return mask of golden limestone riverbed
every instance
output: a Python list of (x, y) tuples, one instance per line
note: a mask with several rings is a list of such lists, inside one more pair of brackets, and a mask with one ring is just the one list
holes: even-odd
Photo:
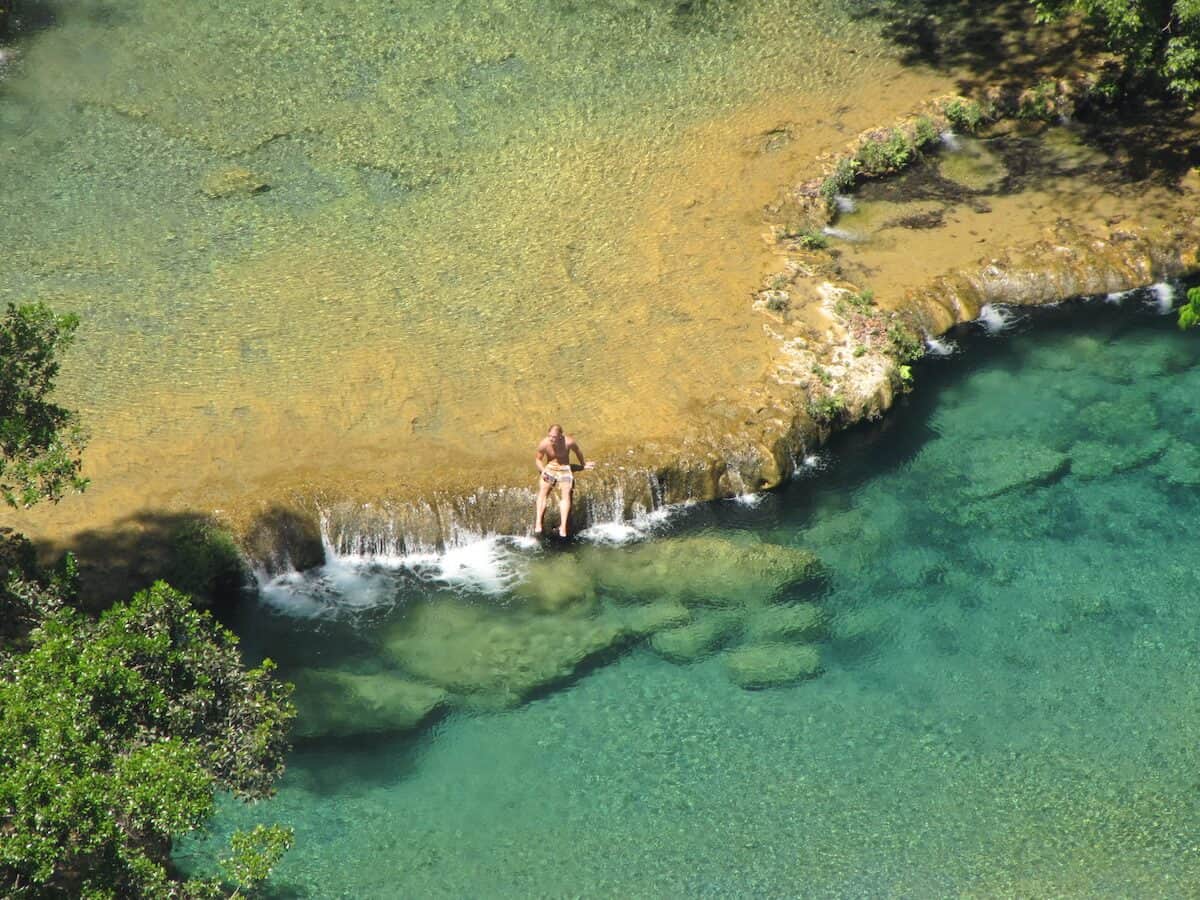
[[(246, 534), (275, 506), (342, 508), (347, 533), (378, 526), (361, 502), (444, 541), (458, 516), (469, 530), (523, 528), (532, 446), (550, 420), (564, 422), (601, 466), (592, 482), (595, 515), (621, 513), (622, 470), (675, 476), (668, 500), (755, 488), (779, 480), (779, 468), (747, 482), (715, 473), (713, 459), (796, 436), (782, 412), (806, 386), (780, 370), (780, 347), (802, 332), (837, 345), (817, 290), (831, 278), (873, 286), (883, 309), (904, 305), (906, 292), (949, 269), (978, 267), (981, 257), (1045, 238), (1067, 216), (1077, 227), (1160, 224), (1195, 202), (1194, 176), (1137, 181), (1094, 160), (1007, 185), (1003, 195), (943, 213), (943, 228), (887, 230), (885, 221), (856, 223), (872, 240), (838, 244), (835, 272), (818, 266), (787, 323), (755, 308), (755, 293), (787, 266), (790, 250), (774, 238), (772, 204), (864, 129), (892, 121), (980, 76), (901, 63), (902, 51), (834, 6), (760, 2), (741, 9), (617, 3), (553, 9), (520, 2), (434, 9), (354, 4), (313, 11), (283, 0), (259, 9), (221, 2), (183, 13), (147, 1), (110, 16), (85, 3), (65, 4), (54, 24), (23, 39), (6, 73), (0, 111), (13, 187), (0, 201), (11, 230), (0, 283), (4, 300), (41, 299), (84, 318), (61, 379), (61, 400), (81, 411), (92, 435), (84, 470), (93, 482), (86, 495), (18, 517), (17, 526), (50, 545), (76, 545), (81, 534), (133, 541), (171, 515), (216, 514)], [(1076, 135), (1063, 156), (1099, 153)]]

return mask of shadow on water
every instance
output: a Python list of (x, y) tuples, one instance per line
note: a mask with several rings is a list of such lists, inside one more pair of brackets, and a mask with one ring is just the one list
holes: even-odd
[(1047, 30), (1034, 26), (1032, 4), (1018, 0), (992, 5), (984, 9), (968, 0), (920, 0), (916, 2), (855, 0), (850, 5), (859, 17), (879, 20), (883, 36), (902, 49), (902, 58), (906, 63), (929, 65), (944, 69), (957, 69), (970, 74), (958, 82), (963, 93), (984, 85), (1025, 86), (1033, 72), (1057, 69), (1091, 49), (1069, 41), (1049, 42), (1041, 39)]
[[(56, 24), (59, 13), (59, 4), (42, 2), (38, 0), (13, 0), (0, 7), (0, 43), (49, 28)], [(114, 5), (97, 4), (87, 12), (98, 21), (106, 21), (119, 9)]]
[[(445, 717), (439, 717), (424, 728), (404, 734), (369, 734), (356, 736), (352, 739), (329, 737), (298, 742), (289, 760), (290, 770), (289, 779), (308, 793), (318, 796), (335, 796), (349, 790), (390, 785), (407, 779), (415, 772), (422, 758), (437, 737), (438, 722)], [(322, 763), (328, 759), (338, 759), (338, 765), (332, 766)]]

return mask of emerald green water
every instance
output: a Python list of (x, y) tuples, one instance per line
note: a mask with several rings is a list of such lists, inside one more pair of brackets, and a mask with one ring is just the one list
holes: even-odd
[[(1200, 664), (1200, 587), (1192, 531), (1200, 506), (1195, 398), (1200, 395), (1200, 343), (1131, 297), (1120, 308), (1099, 302), (1048, 312), (1018, 337), (967, 336), (965, 354), (919, 366), (917, 391), (878, 428), (845, 436), (829, 447), (824, 469), (753, 506), (730, 502), (688, 509), (664, 526), (664, 533), (699, 533), (809, 547), (830, 567), (827, 581), (803, 590), (831, 616), (822, 676), (798, 685), (743, 691), (725, 677), (722, 652), (687, 667), (666, 662), (641, 645), (522, 708), (500, 713), (454, 713), (412, 736), (333, 740), (297, 747), (277, 798), (260, 807), (224, 807), (211, 840), (185, 842), (177, 858), (203, 868), (227, 829), (259, 820), (293, 824), (298, 842), (273, 877), (273, 897), (671, 896), (838, 897), (1021, 896), (1195, 896), (1200, 877)], [(362, 667), (378, 630), (420, 586), (403, 579), (373, 597), (377, 608), (318, 618), (282, 614), (265, 605), (247, 611), (239, 626), (253, 652), (268, 651), (287, 662)], [(1031, 461), (1055, 454), (1071, 460), (1031, 477)]]

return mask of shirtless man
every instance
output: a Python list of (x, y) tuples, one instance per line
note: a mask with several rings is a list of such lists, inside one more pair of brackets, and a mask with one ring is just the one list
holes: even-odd
[[(560, 522), (559, 533), (561, 537), (567, 537), (574, 482), (573, 475), (574, 471), (594, 468), (594, 463), (586, 462), (581, 448), (572, 435), (566, 435), (560, 425), (554, 423), (538, 445), (535, 454), (535, 463), (540, 473), (534, 532), (536, 536), (542, 534), (544, 515), (551, 490), (557, 486), (559, 493)], [(573, 450), (579, 461), (576, 466), (570, 463), (570, 455)]]

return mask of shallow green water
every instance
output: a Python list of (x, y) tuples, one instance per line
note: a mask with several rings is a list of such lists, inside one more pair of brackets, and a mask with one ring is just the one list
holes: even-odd
[[(1200, 742), (1200, 585), (1191, 530), (1200, 506), (1195, 398), (1200, 395), (1200, 343), (1129, 298), (1122, 309), (1100, 303), (1039, 317), (1037, 328), (1015, 339), (974, 337), (968, 354), (920, 366), (918, 392), (878, 429), (846, 436), (830, 448), (827, 468), (752, 507), (732, 502), (689, 509), (667, 528), (804, 546), (819, 553), (831, 570), (827, 583), (807, 590), (832, 617), (822, 677), (798, 685), (745, 692), (726, 678), (721, 654), (686, 667), (661, 660), (643, 646), (514, 712), (449, 716), (416, 736), (323, 742), (295, 750), (278, 798), (258, 808), (228, 807), (214, 837), (237, 824), (273, 819), (295, 825), (298, 843), (272, 879), (278, 896), (336, 897), (465, 896), (1192, 896), (1200, 879)], [(324, 665), (358, 665), (370, 647), (379, 617), (350, 616), (361, 624), (273, 615), (263, 606), (239, 625), (255, 648)], [(205, 844), (188, 841), (179, 853), (185, 865), (205, 865)], [(1070, 458), (1030, 476), (1030, 459)], [(1015, 460), (1021, 479), (996, 476)]]
[[(591, 285), (626, 251), (617, 240), (635, 226), (646, 197), (663, 191), (679, 162), (680, 133), (782, 89), (817, 94), (868, 74), (885, 44), (829, 2), (679, 3), (654, 0), (455, 2), (216, 2), (185, 6), (151, 0), (119, 4), (66, 0), (29, 8), (43, 27), (23, 35), (0, 68), (0, 214), (10, 225), (0, 269), (0, 301), (38, 298), (84, 314), (88, 327), (65, 372), (65, 388), (102, 430), (113, 427), (103, 414), (165, 391), (221, 391), (287, 405), (297, 392), (344, 389), (353, 352), (364, 348), (416, 370), (445, 350), (500, 365), (512, 340), (525, 335), (532, 314), (592, 303), (570, 279)], [(244, 168), (269, 189), (210, 196), (206, 188), (231, 166)], [(451, 367), (445, 366), (413, 389), (446, 392)], [(296, 412), (321, 419), (314, 396)]]

